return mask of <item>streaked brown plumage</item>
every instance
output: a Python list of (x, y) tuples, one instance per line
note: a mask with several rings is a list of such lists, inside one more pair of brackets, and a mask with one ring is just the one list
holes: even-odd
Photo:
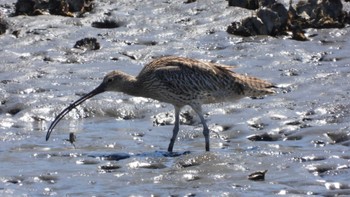
[(169, 56), (171, 57), (164, 57), (154, 60), (145, 66), (137, 77), (118, 71), (113, 71), (107, 74), (102, 82), (97, 88), (70, 105), (59, 114), (52, 123), (49, 128), (45, 139), (48, 140), (53, 129), (60, 120), (71, 110), (86, 100), (100, 93), (107, 91), (116, 91), (125, 93), (134, 96), (145, 97), (172, 104), (175, 108), (175, 123), (171, 140), (168, 149), (171, 153), (179, 130), (179, 117), (180, 111), (183, 106), (188, 105), (198, 114), (203, 125), (203, 133), (205, 137), (205, 149), (209, 152), (209, 130), (202, 113), (202, 104), (214, 103), (228, 101), (233, 101), (245, 97), (257, 97), (274, 93), (273, 89), (275, 86), (271, 83), (257, 78), (239, 74), (229, 70), (233, 67), (218, 64), (205, 62), (187, 58)]

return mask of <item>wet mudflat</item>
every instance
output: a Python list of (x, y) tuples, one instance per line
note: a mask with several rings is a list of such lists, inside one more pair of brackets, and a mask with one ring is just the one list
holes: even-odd
[[(309, 41), (302, 42), (291, 39), (289, 35), (276, 37), (263, 36), (243, 37), (227, 34), (226, 29), (232, 22), (251, 16), (252, 12), (243, 8), (229, 7), (226, 0), (214, 2), (202, 1), (187, 4), (182, 1), (99, 1), (93, 11), (84, 13), (82, 17), (51, 15), (8, 17), (10, 28), (0, 36), (0, 141), (0, 192), (1, 196), (213, 196), (309, 195), (322, 196), (350, 195), (349, 169), (350, 165), (350, 100), (350, 59), (349, 28), (306, 29), (306, 35), (313, 35)], [(235, 71), (259, 77), (278, 84), (280, 88), (278, 94), (260, 99), (247, 98), (235, 103), (206, 105), (204, 109), (211, 132), (211, 152), (205, 152), (201, 125), (197, 116), (188, 108), (182, 111), (182, 125), (172, 155), (166, 152), (173, 126), (173, 106), (145, 98), (134, 98), (118, 93), (105, 93), (91, 99), (70, 113), (55, 129), (49, 141), (45, 141), (46, 130), (53, 119), (68, 104), (96, 87), (108, 71), (119, 70), (136, 75), (145, 63), (164, 55), (176, 55), (236, 66)], [(1, 11), (6, 15), (14, 9), (10, 1), (1, 1)], [(247, 178), (253, 173), (267, 170), (264, 180), (256, 181)], [(73, 146), (68, 139), (71, 131), (77, 136)]]

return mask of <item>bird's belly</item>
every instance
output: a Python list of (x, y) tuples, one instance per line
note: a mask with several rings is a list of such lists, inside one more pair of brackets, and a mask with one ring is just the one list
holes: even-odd
[(150, 98), (157, 100), (161, 102), (169, 103), (171, 104), (180, 106), (189, 105), (192, 103), (200, 103), (205, 104), (235, 101), (244, 97), (243, 95), (233, 94), (227, 94), (227, 92), (219, 92), (221, 91), (213, 92), (206, 92), (202, 92), (180, 93), (167, 92), (159, 93), (155, 93), (152, 95), (150, 95)]
[(238, 100), (244, 97), (245, 96), (239, 95), (222, 95), (218, 94), (220, 95), (209, 95), (202, 97), (199, 98), (200, 101), (201, 99), (201, 103), (206, 104), (214, 103), (231, 102)]

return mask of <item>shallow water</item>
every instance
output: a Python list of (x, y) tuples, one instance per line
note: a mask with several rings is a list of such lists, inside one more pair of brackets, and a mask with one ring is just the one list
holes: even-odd
[[(82, 18), (72, 18), (57, 16), (21, 16), (8, 18), (14, 25), (11, 30), (21, 30), (18, 39), (9, 33), (0, 36), (0, 92), (0, 141), (0, 192), (1, 196), (211, 196), (311, 195), (322, 196), (350, 195), (349, 168), (350, 164), (349, 101), (350, 54), (349, 28), (317, 30), (309, 29), (308, 34), (315, 34), (311, 41), (301, 42), (284, 37), (273, 38), (264, 36), (245, 38), (228, 35), (225, 31), (228, 24), (253, 13), (240, 8), (228, 7), (225, 0), (214, 3), (207, 1), (185, 4), (181, 1), (100, 1), (94, 11)], [(173, 109), (171, 105), (143, 98), (134, 98), (118, 93), (107, 93), (94, 97), (70, 113), (56, 127), (49, 141), (45, 141), (46, 131), (53, 118), (67, 105), (98, 85), (105, 73), (114, 69), (137, 75), (144, 64), (161, 55), (177, 55), (237, 66), (236, 71), (259, 77), (278, 84), (280, 88), (278, 94), (260, 99), (243, 99), (239, 102), (210, 105), (204, 107), (211, 132), (211, 152), (204, 152), (204, 140), (199, 120), (189, 108), (184, 109), (183, 124), (174, 148), (177, 154), (169, 155), (166, 151), (171, 135)], [(76, 41), (86, 37), (96, 37), (102, 48), (95, 51), (85, 51), (72, 48)], [(121, 27), (113, 29), (100, 29), (92, 27), (90, 23), (110, 18), (120, 22)], [(249, 174), (261, 170), (268, 170), (264, 181), (252, 181), (247, 178)], [(247, 138), (266, 133), (270, 140), (252, 141)], [(75, 132), (77, 137), (75, 147), (67, 141), (70, 132)], [(2, 5), (12, 1), (0, 1)]]

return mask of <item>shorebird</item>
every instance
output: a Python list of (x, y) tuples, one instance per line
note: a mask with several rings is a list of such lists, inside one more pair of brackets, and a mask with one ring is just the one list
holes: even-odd
[(46, 140), (48, 140), (54, 128), (63, 117), (73, 109), (88, 99), (96, 95), (106, 91), (111, 91), (122, 92), (132, 96), (142, 97), (154, 99), (163, 102), (172, 104), (175, 109), (175, 121), (172, 136), (167, 150), (171, 153), (179, 131), (179, 117), (181, 108), (187, 105), (191, 107), (198, 115), (203, 126), (203, 133), (205, 140), (205, 150), (210, 151), (209, 140), (209, 129), (203, 116), (202, 109), (202, 105), (206, 104), (237, 100), (244, 97), (258, 97), (274, 93), (273, 89), (275, 86), (271, 83), (258, 78), (239, 74), (231, 70), (232, 66), (223, 65), (215, 63), (211, 63), (188, 58), (168, 56), (156, 59), (147, 64), (136, 77), (120, 71), (113, 71), (107, 74), (100, 85), (92, 91), (71, 104), (60, 113), (56, 117), (47, 131)]

